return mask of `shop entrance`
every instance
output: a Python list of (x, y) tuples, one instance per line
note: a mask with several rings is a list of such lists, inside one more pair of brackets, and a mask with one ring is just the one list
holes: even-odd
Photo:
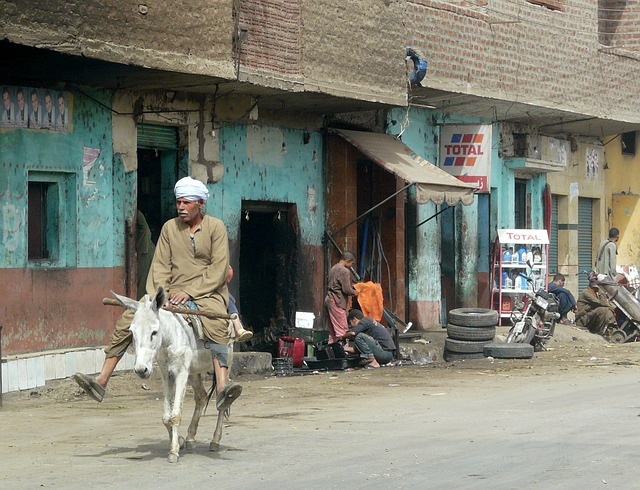
[(296, 233), (297, 213), (295, 204), (253, 201), (243, 201), (240, 230), (239, 279), (239, 309), (246, 327), (254, 331), (258, 341), (270, 343), (293, 326), (297, 302), (295, 297), (297, 274), (297, 237)]

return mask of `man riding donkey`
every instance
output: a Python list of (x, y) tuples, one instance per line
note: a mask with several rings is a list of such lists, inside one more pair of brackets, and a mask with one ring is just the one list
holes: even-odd
[[(229, 253), (227, 231), (222, 221), (205, 214), (204, 208), (209, 192), (204, 184), (190, 177), (185, 177), (177, 182), (174, 189), (178, 217), (167, 221), (162, 228), (146, 283), (146, 291), (152, 296), (160, 285), (167, 291), (167, 304), (194, 307), (223, 315), (227, 312), (229, 301), (227, 278), (229, 267)], [(217, 411), (225, 411), (241, 393), (242, 387), (238, 384), (228, 382), (229, 339), (232, 334), (226, 320), (201, 317), (203, 331), (212, 354), (217, 395), (216, 404)], [(82, 373), (76, 373), (73, 379), (93, 398), (100, 403), (103, 399), (108, 382), (117, 364), (132, 341), (132, 336), (129, 330), (134, 313), (127, 309), (117, 322), (109, 344), (105, 350), (106, 356), (102, 369), (95, 379)]]

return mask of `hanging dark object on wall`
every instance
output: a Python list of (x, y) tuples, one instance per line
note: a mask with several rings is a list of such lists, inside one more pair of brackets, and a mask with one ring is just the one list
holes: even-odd
[(425, 56), (418, 50), (412, 47), (406, 47), (406, 57), (412, 60), (414, 67), (413, 71), (410, 75), (410, 81), (411, 85), (420, 85), (420, 83), (425, 77), (428, 66)]

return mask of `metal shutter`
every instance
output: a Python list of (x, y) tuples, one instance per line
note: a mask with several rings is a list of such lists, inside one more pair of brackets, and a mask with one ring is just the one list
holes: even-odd
[(177, 129), (176, 127), (168, 126), (145, 124), (137, 124), (137, 147), (147, 149), (174, 150), (178, 149), (178, 140)]
[(547, 274), (555, 274), (558, 270), (558, 195), (552, 195), (551, 202), (551, 223), (549, 241)]
[(578, 248), (579, 292), (588, 286), (588, 274), (581, 273), (585, 270), (589, 271), (593, 270), (593, 255), (592, 244), (593, 240), (592, 231), (593, 199), (585, 198), (579, 198), (578, 203)]

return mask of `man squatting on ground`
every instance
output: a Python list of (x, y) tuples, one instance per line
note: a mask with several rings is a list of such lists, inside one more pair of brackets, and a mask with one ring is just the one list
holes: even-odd
[(355, 263), (355, 255), (350, 251), (343, 251), (340, 261), (331, 268), (328, 275), (328, 280), (327, 293), (324, 302), (328, 319), (329, 335), (329, 342), (334, 343), (347, 332), (348, 328), (347, 321), (347, 309), (350, 296), (358, 296), (358, 292), (353, 286), (351, 279), (351, 268)]
[[(206, 186), (195, 179), (185, 177), (177, 182), (174, 188), (178, 217), (167, 221), (162, 228), (146, 283), (146, 292), (153, 295), (160, 285), (167, 291), (168, 304), (183, 306), (192, 301), (198, 308), (216, 313), (226, 314), (229, 297), (226, 278), (228, 273), (229, 261), (228, 237), (224, 223), (220, 220), (204, 214), (204, 207), (209, 194)], [(242, 391), (242, 386), (232, 383), (228, 384), (228, 343), (230, 335), (227, 320), (201, 317), (203, 331), (208, 340), (212, 356), (217, 390), (216, 408), (220, 411), (226, 410)], [(126, 310), (117, 322), (110, 343), (105, 350), (106, 357), (101, 371), (95, 379), (81, 373), (75, 373), (74, 378), (87, 394), (99, 402), (103, 399), (107, 384), (117, 364), (133, 339), (129, 327), (133, 318), (133, 312)]]
[(614, 307), (610, 302), (606, 295), (600, 288), (595, 277), (590, 277), (589, 286), (583, 290), (579, 297), (577, 304), (576, 321), (576, 326), (586, 329), (592, 333), (599, 334), (604, 336), (607, 332), (607, 327), (616, 327)]
[(386, 328), (372, 318), (364, 317), (362, 311), (352, 308), (347, 316), (347, 320), (352, 329), (346, 332), (339, 340), (355, 339), (355, 348), (351, 346), (345, 347), (345, 352), (359, 352), (364, 364), (368, 367), (377, 368), (392, 361), (393, 357), (393, 352), (396, 348), (394, 341)]

